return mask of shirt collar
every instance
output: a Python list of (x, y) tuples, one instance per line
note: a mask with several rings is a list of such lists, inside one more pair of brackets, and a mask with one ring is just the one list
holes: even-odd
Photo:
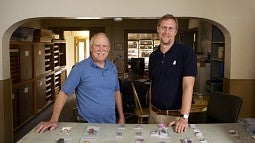
[[(165, 54), (166, 56), (166, 54), (174, 52), (176, 49), (176, 45), (177, 43), (175, 41), (174, 43), (170, 49), (171, 50), (168, 50)], [(158, 54), (163, 55), (163, 54), (160, 49), (160, 45), (159, 44), (157, 51)]]
[[(88, 57), (88, 58), (92, 67), (96, 68), (100, 68), (101, 69), (93, 60), (91, 56)], [(109, 62), (106, 58), (105, 63), (105, 65), (103, 69), (108, 69), (110, 64), (109, 63)]]

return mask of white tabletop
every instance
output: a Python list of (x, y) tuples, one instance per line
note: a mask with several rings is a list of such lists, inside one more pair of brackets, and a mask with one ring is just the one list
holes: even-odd
[[(97, 131), (96, 139), (90, 141), (89, 143), (97, 142), (98, 143), (135, 143), (135, 139), (144, 139), (144, 143), (159, 143), (163, 142), (168, 143), (181, 143), (182, 139), (190, 138), (192, 141), (192, 143), (199, 143), (199, 136), (194, 135), (197, 130), (200, 130), (200, 132), (208, 143), (237, 143), (235, 142), (250, 143), (255, 142), (252, 138), (250, 133), (241, 125), (237, 123), (223, 124), (194, 124), (195, 128), (190, 128), (187, 132), (179, 134), (173, 132), (172, 128), (168, 128), (168, 133), (169, 137), (165, 138), (154, 137), (150, 136), (151, 131), (157, 130), (159, 125), (153, 124), (143, 124), (141, 129), (134, 129), (138, 124), (125, 124), (125, 129), (120, 129), (118, 124), (95, 124), (81, 123), (61, 122), (56, 130), (51, 131), (47, 131), (43, 133), (35, 133), (33, 129), (21, 139), (17, 143), (53, 143), (57, 141), (57, 139), (62, 138), (65, 140), (65, 143), (83, 143), (86, 137), (86, 127), (97, 127), (101, 128)], [(71, 133), (64, 133), (60, 130), (64, 127), (71, 127)], [(135, 131), (142, 132), (142, 137), (135, 137)], [(123, 137), (117, 137), (116, 135), (117, 131), (123, 133)], [(237, 134), (233, 134), (234, 131)]]

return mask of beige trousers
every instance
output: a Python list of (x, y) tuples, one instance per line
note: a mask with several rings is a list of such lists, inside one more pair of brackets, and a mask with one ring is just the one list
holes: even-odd
[(155, 111), (150, 110), (149, 123), (150, 124), (168, 124), (173, 121), (176, 120), (180, 119), (178, 118), (180, 117), (175, 116), (163, 115), (159, 115), (154, 112)]

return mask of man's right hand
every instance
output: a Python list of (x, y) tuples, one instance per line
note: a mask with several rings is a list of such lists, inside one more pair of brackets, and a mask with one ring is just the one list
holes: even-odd
[(50, 130), (50, 131), (54, 130), (57, 126), (58, 123), (56, 122), (47, 121), (49, 122), (44, 122), (40, 124), (36, 129), (35, 127), (35, 132), (37, 133), (41, 133), (45, 131), (46, 130)]

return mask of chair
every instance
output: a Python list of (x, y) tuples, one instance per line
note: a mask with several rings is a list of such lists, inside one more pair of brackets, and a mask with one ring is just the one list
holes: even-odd
[(243, 100), (241, 97), (220, 92), (213, 92), (209, 99), (207, 111), (207, 122), (212, 123), (232, 123), (237, 122), (240, 111), (242, 104)]
[(220, 92), (212, 92), (211, 96), (210, 94), (207, 110), (207, 111), (199, 113), (191, 113), (190, 116), (192, 121), (189, 123), (233, 123), (237, 122), (240, 111), (242, 104), (243, 100), (241, 97)]
[(143, 122), (143, 118), (148, 118), (149, 116), (149, 108), (143, 108), (141, 105), (138, 94), (137, 93), (135, 86), (133, 82), (131, 82), (131, 85), (133, 92), (135, 104), (135, 113), (138, 118), (138, 124), (144, 123)]

